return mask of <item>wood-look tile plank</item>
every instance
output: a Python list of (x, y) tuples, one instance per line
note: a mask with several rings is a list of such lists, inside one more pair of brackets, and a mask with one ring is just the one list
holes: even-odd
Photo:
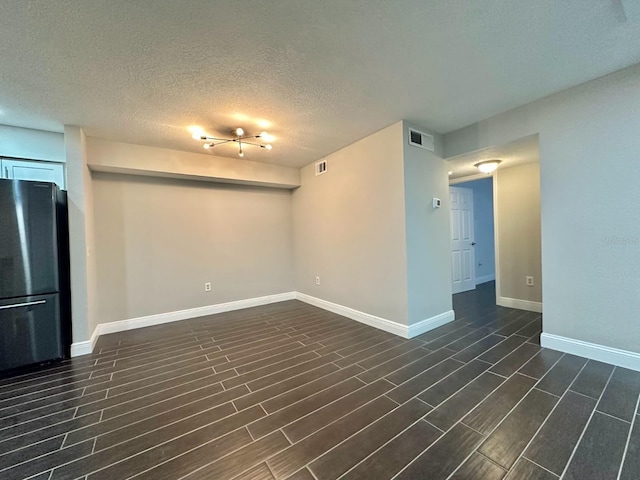
[(457, 353), (453, 358), (466, 363), (481, 355), (485, 354), (489, 350), (505, 340), (505, 338), (494, 334), (487, 336), (475, 343)]
[(490, 368), (491, 364), (477, 360), (473, 360), (441, 381), (424, 391), (418, 398), (433, 406), (437, 406), (476, 378)]
[(342, 480), (390, 479), (407, 465), (441, 436), (441, 432), (431, 425), (424, 421), (420, 421), (414, 425), (388, 443), (372, 455), (367, 458), (343, 476)]
[(465, 364), (449, 358), (416, 376), (389, 392), (387, 396), (393, 400), (401, 404), (418, 395), (453, 372), (461, 368)]
[(502, 480), (507, 473), (504, 469), (491, 461), (486, 457), (476, 452), (475, 451), (465, 462), (450, 478), (453, 480)]
[(561, 400), (553, 412), (546, 421), (523, 455), (532, 461), (557, 475), (561, 475), (596, 405), (596, 400), (569, 391)]
[[(161, 453), (167, 442), (174, 446), (187, 449), (195, 447), (198, 438), (217, 438), (263, 416), (264, 412), (257, 406), (234, 414), (235, 409), (228, 404), (224, 404), (200, 415), (194, 416), (131, 439), (114, 447), (98, 451), (89, 456), (56, 468), (53, 472), (51, 480), (70, 480), (105, 468), (153, 448)], [(145, 462), (146, 468), (150, 465)]]
[(563, 354), (557, 351), (544, 348), (520, 369), (519, 372), (532, 378), (539, 379), (543, 377), (546, 373), (554, 367), (558, 361), (562, 358)]
[[(394, 354), (389, 360), (373, 357), (367, 361), (358, 364), (369, 370), (359, 375), (358, 378), (368, 383), (381, 379), (387, 375), (424, 358), (432, 353), (430, 350), (420, 347), (413, 348), (409, 351), (396, 356)], [(379, 364), (372, 366), (368, 366), (369, 361), (374, 359), (381, 360)]]
[(526, 342), (526, 338), (517, 336), (511, 336), (506, 339), (478, 357), (480, 360), (495, 364), (499, 362), (513, 351)]
[(535, 380), (516, 374), (505, 382), (490, 395), (476, 408), (463, 418), (463, 422), (475, 430), (487, 436), (509, 412), (529, 391), (536, 384)]
[(248, 428), (254, 438), (260, 438), (320, 408), (329, 403), (346, 396), (355, 391), (363, 387), (364, 383), (355, 378), (349, 378), (349, 379), (324, 390), (316, 393), (304, 399), (285, 408), (279, 410), (248, 426)]
[(504, 382), (503, 378), (487, 372), (482, 374), (427, 415), (426, 420), (442, 430), (446, 431), (462, 418), (477, 405), (481, 403), (494, 390)]
[[(236, 400), (234, 403), (239, 411), (252, 406), (261, 403), (279, 396), (284, 393), (297, 388), (336, 372), (340, 369), (335, 364), (326, 364), (297, 376), (292, 377), (288, 379), (252, 393)], [(345, 377), (340, 377), (336, 382), (344, 380), (347, 376), (351, 376), (351, 372), (347, 372)]]
[(628, 444), (623, 465), (620, 476), (620, 480), (636, 480), (640, 478), (640, 415), (637, 415), (634, 424), (633, 429)]
[(566, 480), (616, 480), (620, 467), (629, 430), (630, 424), (596, 411), (593, 416), (562, 478)]
[[(269, 469), (265, 463), (263, 463), (234, 478), (234, 480), (275, 480)], [(289, 477), (289, 480), (292, 480), (292, 477)], [(313, 480), (312, 476), (310, 480)], [(151, 480), (156, 480), (154, 479), (148, 479)]]
[(291, 424), (283, 428), (283, 431), (292, 442), (297, 442), (317, 431), (334, 421), (346, 415), (390, 390), (394, 386), (385, 380), (382, 379), (353, 392), (321, 407)]
[(480, 340), (486, 337), (492, 333), (492, 329), (484, 327), (477, 329), (456, 341), (453, 342), (446, 345), (448, 349), (458, 352), (470, 346)]
[(320, 456), (336, 445), (370, 424), (374, 421), (397, 407), (395, 403), (385, 397), (380, 397), (347, 415), (303, 440), (296, 443), (267, 461), (268, 466), (277, 480), (285, 478)]
[(507, 377), (511, 376), (514, 373), (540, 351), (540, 347), (532, 344), (524, 343), (493, 366), (490, 370), (492, 372)]
[(557, 403), (558, 398), (540, 390), (532, 389), (515, 408), (482, 444), (478, 450), (482, 454), (507, 470), (513, 466), (518, 458)]
[(399, 480), (413, 480), (422, 478), (445, 479), (458, 468), (475, 449), (482, 440), (482, 436), (464, 425), (458, 424), (433, 444), (395, 478)]
[(18, 464), (1, 472), (2, 478), (13, 479), (24, 479), (29, 477), (51, 469), (56, 466), (90, 454), (93, 446), (93, 439), (70, 447), (57, 450), (24, 463)]
[(188, 438), (166, 444), (159, 448), (153, 448), (147, 451), (110, 466), (89, 476), (91, 480), (103, 479), (107, 480), (127, 478), (137, 473), (136, 480), (150, 480), (178, 478), (207, 465), (217, 460), (241, 447), (251, 443), (252, 439), (246, 429), (239, 429), (209, 441), (208, 436), (202, 435), (195, 438)]
[(591, 397), (595, 399), (599, 399), (613, 371), (614, 366), (593, 360), (589, 360), (570, 388), (573, 391)]
[[(260, 403), (267, 413), (272, 413), (301, 400), (303, 400), (315, 394), (338, 384), (360, 373), (362, 369), (356, 365), (344, 369), (336, 371), (328, 375), (307, 383), (280, 395), (271, 398)], [(353, 378), (351, 381), (362, 387), (362, 382)]]
[(587, 359), (573, 355), (565, 354), (555, 366), (541, 379), (537, 385), (539, 389), (555, 395), (560, 396), (565, 392), (577, 376), (585, 364)]
[(525, 458), (521, 458), (504, 480), (558, 480), (559, 477), (535, 464)]
[(332, 450), (311, 463), (308, 467), (317, 479), (336, 479), (390, 440), (427, 414), (430, 408), (419, 400), (412, 400), (373, 423)]
[(441, 349), (430, 354), (408, 365), (385, 377), (389, 381), (397, 385), (399, 385), (431, 368), (451, 356), (452, 352), (445, 349)]
[(636, 412), (636, 408), (640, 391), (640, 372), (630, 370), (620, 367), (616, 367), (597, 406), (598, 411), (611, 415), (626, 421), (631, 422)]

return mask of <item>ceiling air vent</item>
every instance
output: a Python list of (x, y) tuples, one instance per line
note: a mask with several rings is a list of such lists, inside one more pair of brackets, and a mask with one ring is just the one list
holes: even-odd
[(425, 150), (434, 151), (434, 138), (432, 135), (421, 132), (412, 128), (409, 128), (409, 143), (410, 145), (425, 149)]
[(325, 160), (318, 162), (315, 165), (315, 173), (316, 175), (320, 175), (326, 173), (327, 169), (327, 162), (328, 161)]

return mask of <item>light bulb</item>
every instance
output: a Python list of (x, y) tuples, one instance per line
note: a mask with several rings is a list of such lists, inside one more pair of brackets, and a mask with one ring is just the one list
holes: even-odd
[(207, 143), (203, 145), (203, 148), (208, 149), (212, 148), (215, 145), (211, 143)]
[(239, 136), (245, 135), (244, 134), (244, 130), (241, 128), (237, 128), (235, 131), (236, 135)]
[(264, 131), (260, 133), (259, 137), (264, 140), (267, 141), (271, 141), (273, 140), (273, 136), (269, 134), (265, 131)]
[(268, 150), (272, 150), (272, 145), (270, 144), (266, 144), (265, 147)]
[(238, 152), (239, 157), (243, 157), (244, 156), (244, 152), (241, 150), (239, 150), (239, 154)]

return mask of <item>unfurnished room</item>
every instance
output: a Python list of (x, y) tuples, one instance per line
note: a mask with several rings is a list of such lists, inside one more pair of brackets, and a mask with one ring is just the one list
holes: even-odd
[(640, 0), (237, 0), (0, 0), (0, 479), (5, 480), (640, 480)]

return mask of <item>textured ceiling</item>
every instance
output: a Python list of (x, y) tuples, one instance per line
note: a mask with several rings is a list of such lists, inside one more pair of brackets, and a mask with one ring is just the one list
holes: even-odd
[[(231, 1), (191, 0), (0, 0), (0, 123), (56, 131), (66, 124), (82, 125), (90, 136), (190, 151), (203, 151), (185, 129), (196, 124), (216, 134), (238, 126), (258, 132), (260, 120), (276, 138), (273, 151), (246, 149), (246, 159), (296, 166), (304, 165), (403, 118), (442, 134), (555, 92), (640, 62), (640, 23), (636, 15), (627, 18), (621, 0), (323, 0)], [(216, 155), (235, 155), (232, 145), (216, 149)]]
[(449, 166), (449, 171), (453, 172), (450, 176), (451, 179), (481, 174), (474, 165), (485, 160), (498, 159), (502, 161), (498, 168), (502, 169), (539, 161), (539, 145), (538, 134), (528, 136), (506, 144), (476, 151), (471, 153), (448, 158)]

